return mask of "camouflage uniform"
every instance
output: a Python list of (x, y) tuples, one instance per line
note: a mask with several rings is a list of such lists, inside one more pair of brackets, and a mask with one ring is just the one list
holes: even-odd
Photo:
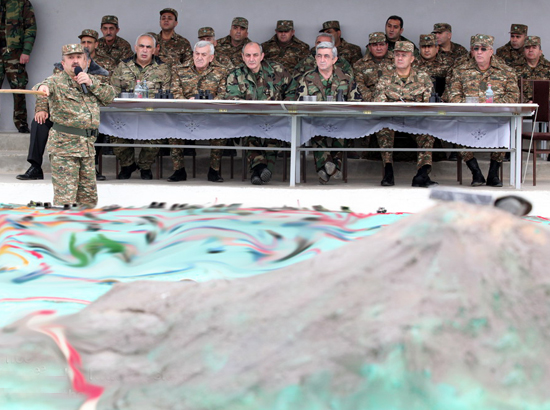
[(393, 52), (388, 51), (384, 57), (378, 62), (370, 53), (354, 64), (353, 68), (358, 88), (363, 98), (363, 101), (373, 101), (373, 94), (378, 81), (387, 71), (392, 69), (393, 65)]
[(115, 40), (112, 45), (108, 46), (104, 38), (100, 38), (98, 42), (98, 46), (96, 49), (96, 58), (108, 57), (113, 58), (117, 66), (121, 61), (131, 57), (134, 55), (130, 43), (124, 39), (120, 37), (116, 36)]
[[(169, 89), (171, 75), (169, 66), (161, 61), (153, 58), (150, 64), (145, 67), (141, 67), (136, 61), (136, 56), (122, 61), (117, 67), (113, 73), (111, 78), (111, 82), (118, 96), (122, 89), (133, 90), (137, 80), (146, 81), (151, 94), (160, 89)], [(150, 170), (152, 164), (158, 154), (159, 148), (142, 148), (139, 157), (137, 164), (141, 170)], [(134, 147), (113, 147), (113, 152), (120, 161), (122, 167), (130, 166), (135, 163)], [(116, 137), (112, 137), (111, 141), (115, 143), (121, 143), (128, 144), (132, 142), (131, 140)], [(156, 142), (151, 140), (139, 141), (145, 144), (152, 144)]]
[[(340, 89), (343, 93), (344, 99), (348, 101), (361, 101), (361, 95), (352, 76), (343, 72), (339, 67), (333, 67), (333, 72), (331, 78), (327, 80), (323, 77), (317, 68), (306, 73), (298, 79), (298, 86), (296, 94), (296, 99), (306, 96), (316, 96), (318, 101), (326, 101), (328, 96), (333, 96), (334, 101)], [(322, 169), (327, 161), (334, 163), (337, 169), (341, 171), (342, 151), (314, 151), (315, 162), (317, 171)], [(344, 140), (320, 136), (313, 136), (312, 141), (314, 148), (343, 148)]]
[[(423, 71), (421, 71), (411, 68), (409, 75), (406, 79), (401, 79), (395, 70), (393, 70), (379, 80), (374, 93), (374, 101), (379, 102), (428, 102), (433, 90), (433, 85), (430, 76)], [(378, 133), (379, 144), (381, 148), (392, 148), (394, 144), (394, 139), (395, 131), (385, 128)], [(414, 137), (419, 148), (433, 148), (434, 140), (433, 136), (426, 134), (414, 135)], [(418, 152), (417, 168), (420, 168), (425, 165), (432, 165), (432, 152)], [(384, 163), (392, 163), (392, 152), (382, 152), (382, 158)]]
[[(0, 60), (0, 86), (3, 82), (6, 75), (11, 89), (25, 89), (28, 83), (28, 77), (25, 64), (20, 64), (20, 58), (22, 54), (30, 55), (35, 41), (37, 27), (32, 4), (27, 0), (2, 0), (0, 3), (0, 52), (2, 56)], [(28, 128), (27, 119), (26, 99), (24, 94), (13, 94), (14, 104), (14, 109), (13, 118), (16, 128), (21, 129)]]
[(190, 42), (184, 37), (174, 32), (169, 40), (164, 40), (162, 36), (162, 30), (157, 36), (160, 49), (158, 55), (162, 61), (170, 65), (174, 65), (179, 63), (183, 63), (192, 58), (192, 48)]
[[(226, 88), (226, 81), (228, 74), (228, 70), (214, 59), (203, 72), (198, 72), (193, 63), (182, 65), (177, 65), (172, 68), (172, 90), (175, 99), (189, 99), (195, 96), (199, 90), (208, 90), (217, 99), (224, 96)], [(177, 170), (184, 167), (184, 149), (171, 148), (170, 152), (174, 165), (174, 169)], [(211, 149), (210, 166), (214, 170), (219, 171), (222, 152), (222, 149)], [(222, 146), (226, 144), (226, 139), (215, 139), (210, 141), (211, 145), (216, 146)], [(171, 138), (169, 142), (173, 145), (181, 144), (181, 140)]]
[[(315, 47), (310, 50), (310, 53), (307, 57), (297, 64), (292, 73), (293, 78), (296, 78), (306, 73), (306, 72), (314, 70), (317, 66), (315, 58), (316, 52)], [(336, 67), (338, 67), (346, 74), (353, 76), (353, 68), (351, 64), (344, 58), (339, 57), (335, 64)]]
[(281, 45), (278, 40), (276, 35), (262, 44), (263, 51), (265, 55), (265, 60), (274, 61), (284, 65), (289, 72), (292, 72), (298, 63), (308, 56), (309, 47), (307, 44), (293, 36), (289, 44)]
[(464, 47), (457, 43), (451, 42), (451, 47), (450, 51), (445, 51), (440, 46), (438, 54), (439, 54), (448, 61), (449, 65), (451, 65), (455, 62), (460, 58), (464, 56), (469, 54), (468, 50)]
[(242, 51), (244, 46), (250, 42), (249, 38), (244, 39), (243, 43), (238, 46), (233, 46), (231, 43), (231, 39), (230, 35), (218, 40), (217, 45), (215, 48), (215, 54), (219, 57), (227, 58), (230, 59), (234, 67), (238, 67), (243, 64), (242, 55)]
[[(550, 62), (541, 55), (537, 64), (533, 69), (526, 61), (523, 65), (514, 67), (518, 78), (518, 86), (521, 86), (521, 79), (540, 80), (550, 80)], [(532, 87), (531, 83), (525, 83), (523, 91), (523, 102), (533, 101)], [(540, 38), (536, 36), (528, 36), (525, 42), (525, 46), (530, 45), (538, 45), (540, 48)]]
[[(262, 60), (259, 72), (255, 74), (244, 64), (231, 72), (227, 79), (226, 93), (225, 98), (232, 100), (284, 100), (291, 81), (291, 78), (287, 70), (279, 63)], [(260, 164), (266, 164), (271, 173), (274, 167), (276, 156), (276, 151), (264, 151), (254, 150), (248, 152), (248, 162), (251, 169)], [(245, 145), (257, 147), (273, 147), (280, 146), (280, 140), (269, 139), (262, 142), (260, 138), (254, 137), (247, 137)]]
[(349, 43), (341, 37), (341, 45), (337, 46), (338, 56), (348, 61), (352, 66), (358, 61), (362, 58), (362, 54), (361, 49), (359, 46)]
[(108, 71), (108, 75), (107, 78), (111, 78), (110, 77), (117, 66), (117, 65), (116, 61), (112, 58), (108, 56), (100, 56), (96, 54), (93, 59), (97, 65), (103, 68)]
[(524, 51), (524, 47), (517, 49), (512, 48), (511, 43), (509, 42), (501, 47), (497, 49), (496, 54), (499, 58), (503, 59), (505, 63), (509, 66), (513, 68), (519, 65), (525, 64)]
[[(92, 75), (92, 85), (88, 86), (88, 93), (84, 94), (81, 86), (64, 71), (53, 75), (34, 87), (36, 91), (42, 84), (49, 87), (50, 94), (48, 98), (52, 123), (55, 124), (49, 133), (48, 148), (52, 170), (52, 180), (54, 188), (54, 204), (61, 205), (76, 203), (80, 205), (93, 206), (97, 205), (97, 193), (94, 160), (95, 151), (94, 146), (95, 138), (100, 121), (100, 113), (99, 106), (109, 104), (115, 97), (115, 92), (112, 86)], [(73, 44), (62, 47), (64, 54), (83, 52), (80, 44)], [(56, 129), (57, 126), (68, 127), (61, 130)], [(79, 136), (78, 131), (84, 134)]]
[(396, 42), (409, 42), (413, 44), (414, 48), (413, 56), (414, 55), (416, 59), (419, 55), (419, 50), (415, 44), (410, 40), (403, 36), (400, 36), (396, 41), (392, 41), (388, 39), (387, 38), (388, 45), (388, 49), (389, 51), (393, 51), (395, 47)]

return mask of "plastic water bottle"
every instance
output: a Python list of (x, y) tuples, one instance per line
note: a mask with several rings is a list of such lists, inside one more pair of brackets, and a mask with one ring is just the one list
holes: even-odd
[(485, 94), (486, 96), (486, 103), (493, 103), (494, 93), (492, 89), (490, 84), (488, 84), (488, 87)]
[(149, 88), (148, 88), (146, 80), (143, 80), (142, 84), (143, 96), (142, 98), (149, 98)]
[(144, 91), (140, 80), (137, 80), (134, 90), (134, 98), (144, 98)]

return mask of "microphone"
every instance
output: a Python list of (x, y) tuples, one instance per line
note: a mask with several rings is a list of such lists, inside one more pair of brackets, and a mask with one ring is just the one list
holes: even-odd
[[(74, 72), (76, 76), (80, 73), (83, 72), (82, 68), (80, 66), (76, 66), (78, 67), (75, 67)], [(87, 88), (85, 84), (81, 84), (82, 90), (86, 95), (88, 92)]]

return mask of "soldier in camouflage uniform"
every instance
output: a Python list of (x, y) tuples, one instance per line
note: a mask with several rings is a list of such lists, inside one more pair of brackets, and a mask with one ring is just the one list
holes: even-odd
[(513, 68), (518, 65), (522, 65), (525, 63), (524, 54), (524, 44), (528, 31), (528, 26), (521, 24), (512, 24), (510, 31), (510, 41), (503, 46), (497, 49), (496, 54), (499, 58), (503, 59), (507, 65)]
[[(111, 81), (118, 95), (122, 89), (129, 90), (134, 90), (137, 80), (146, 81), (150, 93), (154, 94), (156, 90), (163, 89), (165, 90), (170, 88), (170, 79), (171, 75), (169, 66), (161, 61), (153, 57), (153, 51), (156, 46), (156, 42), (153, 36), (147, 34), (143, 34), (138, 37), (135, 46), (136, 52), (135, 56), (122, 61), (112, 74)], [(117, 179), (129, 179), (132, 173), (139, 168), (141, 173), (141, 178), (148, 180), (152, 179), (151, 167), (160, 148), (142, 148), (136, 166), (134, 150), (134, 147), (124, 147), (120, 146), (113, 149), (116, 156), (120, 161), (122, 167)], [(112, 142), (120, 144), (128, 144), (133, 141), (116, 137), (112, 137)], [(155, 143), (149, 139), (142, 142), (151, 144)]]
[(443, 95), (445, 88), (445, 82), (451, 64), (448, 59), (444, 58), (439, 52), (440, 47), (438, 45), (435, 34), (422, 34), (419, 41), (420, 49), (420, 57), (415, 59), (412, 66), (418, 70), (425, 71), (431, 78), (435, 86), (436, 84), (436, 91), (439, 96)]
[[(543, 56), (541, 48), (541, 39), (537, 36), (528, 36), (524, 44), (524, 48), (525, 64), (521, 65), (515, 67), (519, 82), (521, 79), (538, 80), (550, 80), (550, 62)], [(532, 87), (530, 83), (525, 83), (523, 90), (523, 102), (529, 102), (533, 100)]]
[[(54, 205), (61, 205), (76, 204), (83, 206), (94, 207), (97, 203), (97, 192), (94, 162), (94, 144), (98, 131), (100, 119), (100, 105), (108, 105), (115, 97), (115, 91), (111, 85), (83, 71), (75, 77), (74, 70), (77, 65), (86, 71), (88, 65), (88, 61), (83, 48), (80, 44), (70, 44), (62, 47), (62, 64), (64, 71), (53, 75), (33, 88), (45, 92), (48, 98), (50, 112), (53, 123), (48, 142), (48, 148), (52, 170), (52, 179), (54, 190)], [(84, 93), (82, 89), (82, 84), (86, 84), (88, 92)]]
[(446, 23), (435, 23), (432, 33), (435, 34), (436, 39), (439, 46), (439, 53), (443, 58), (447, 59), (450, 65), (454, 64), (459, 58), (463, 56), (468, 54), (468, 50), (464, 47), (459, 44), (455, 43), (451, 41), (452, 37), (452, 28), (450, 24)]
[[(28, 75), (26, 69), (34, 43), (37, 29), (35, 17), (32, 5), (28, 0), (1, 0), (0, 5), (0, 87), (6, 76), (12, 89), (25, 89), (28, 83)], [(13, 118), (15, 126), (20, 133), (28, 133), (26, 98), (24, 94), (13, 94), (14, 107)]]
[[(207, 41), (211, 43), (216, 47), (218, 43), (215, 36), (215, 30), (211, 27), (203, 27), (198, 30), (198, 37), (199, 41)], [(232, 60), (226, 56), (220, 55), (215, 55), (213, 60), (217, 63), (215, 64), (225, 67), (227, 71), (231, 71), (234, 67)]]
[[(260, 44), (251, 41), (243, 49), (242, 57), (244, 64), (232, 71), (227, 78), (226, 99), (235, 100), (284, 100), (291, 81), (291, 77), (287, 70), (281, 64), (266, 61)], [(276, 151), (249, 150), (248, 155), (248, 161), (251, 172), (251, 184), (260, 185), (270, 182), (276, 158)], [(246, 137), (244, 144), (253, 147), (275, 147), (280, 146), (280, 141), (269, 139), (262, 141), (259, 137)]]
[[(311, 48), (310, 52), (307, 57), (298, 63), (294, 69), (292, 73), (293, 78), (297, 78), (307, 72), (316, 69), (316, 46), (322, 42), (329, 42), (334, 44), (334, 35), (327, 33), (321, 33), (317, 35), (315, 42), (315, 46)], [(353, 76), (353, 69), (350, 63), (344, 58), (339, 57), (335, 65), (341, 69), (345, 73)]]
[(222, 56), (228, 58), (232, 61), (234, 67), (238, 67), (243, 64), (242, 57), (242, 48), (251, 41), (248, 38), (248, 19), (241, 17), (235, 17), (233, 20), (229, 35), (219, 40), (215, 50), (217, 56)]
[[(374, 101), (379, 102), (428, 102), (433, 90), (433, 86), (430, 76), (423, 71), (418, 71), (411, 66), (414, 60), (414, 47), (413, 43), (400, 41), (395, 44), (394, 53), (394, 61), (395, 69), (382, 77), (377, 84), (374, 95)], [(439, 184), (428, 177), (432, 166), (432, 155), (430, 151), (418, 152), (417, 173), (412, 181), (412, 187), (430, 187)], [(381, 186), (394, 186), (394, 179), (391, 152), (383, 152), (383, 159), (385, 166), (385, 171)], [(386, 128), (380, 131), (379, 142), (381, 148), (393, 148), (394, 132)], [(434, 137), (428, 134), (414, 135), (418, 148), (433, 149)]]
[[(339, 68), (335, 66), (338, 57), (337, 50), (333, 43), (323, 42), (316, 46), (317, 51), (316, 58), (317, 66), (314, 70), (307, 72), (298, 79), (298, 86), (296, 95), (297, 99), (301, 99), (305, 96), (316, 96), (317, 101), (327, 101), (329, 96), (335, 101), (340, 91), (345, 101), (361, 101), (361, 96), (351, 75), (346, 74)], [(314, 151), (315, 164), (320, 184), (327, 184), (332, 175), (335, 179), (341, 178), (342, 156), (342, 151)], [(322, 136), (316, 136), (312, 138), (313, 148), (343, 148), (343, 139), (339, 139)]]
[(115, 64), (117, 65), (124, 59), (130, 58), (133, 54), (130, 43), (117, 35), (119, 31), (119, 22), (117, 17), (112, 15), (107, 15), (102, 18), (101, 25), (101, 30), (103, 37), (99, 39), (99, 43), (96, 52), (97, 56), (103, 57), (105, 56), (110, 57), (115, 60)]
[(392, 15), (387, 19), (385, 27), (385, 33), (387, 38), (388, 46), (388, 50), (393, 51), (395, 47), (396, 42), (401, 41), (401, 42), (405, 41), (413, 44), (414, 50), (414, 57), (419, 57), (419, 51), (414, 43), (406, 38), (402, 34), (404, 30), (404, 22), (402, 18), (396, 15)]
[[(480, 101), (485, 101), (485, 94), (489, 83), (494, 93), (494, 103), (519, 103), (519, 90), (515, 73), (511, 68), (493, 56), (494, 37), (483, 34), (477, 34), (474, 40), (474, 60), (454, 68), (452, 79), (447, 92), (448, 102), (455, 103), (465, 102), (467, 96), (479, 97)], [(461, 156), (471, 171), (473, 176), (472, 186), (479, 186), (486, 182), (488, 186), (502, 187), (502, 183), (499, 178), (498, 173), (504, 157), (504, 153), (491, 153), (491, 159), (488, 177), (485, 181), (473, 152), (461, 152)]]
[(298, 63), (308, 56), (309, 50), (309, 46), (294, 35), (295, 32), (292, 20), (278, 20), (276, 27), (276, 34), (269, 40), (263, 43), (262, 46), (266, 60), (281, 63), (291, 73)]
[(349, 43), (341, 36), (341, 31), (339, 21), (327, 21), (323, 23), (322, 29), (318, 32), (329, 33), (334, 37), (334, 43), (337, 48), (339, 58), (345, 59), (349, 62), (352, 67), (356, 62), (362, 58), (362, 54), (361, 49), (359, 46)]
[(178, 14), (176, 10), (171, 8), (166, 8), (160, 11), (160, 21), (161, 31), (157, 36), (159, 47), (158, 55), (162, 61), (172, 66), (173, 65), (184, 62), (192, 58), (191, 44), (186, 38), (176, 33), (175, 28), (178, 24)]
[[(206, 41), (200, 41), (194, 45), (193, 62), (182, 65), (177, 65), (172, 68), (172, 90), (176, 99), (194, 99), (199, 92), (199, 90), (208, 91), (217, 99), (221, 98), (225, 93), (228, 70), (217, 62), (214, 57), (214, 45)], [(171, 157), (173, 161), (175, 173), (167, 180), (172, 182), (181, 181), (185, 181), (187, 177), (184, 164), (184, 150), (177, 148), (171, 148)], [(220, 149), (211, 149), (210, 167), (208, 173), (207, 179), (212, 182), (224, 182), (219, 172), (222, 150)], [(211, 141), (211, 145), (216, 146), (220, 146), (225, 145), (226, 139), (216, 139)], [(181, 144), (180, 140), (171, 138), (169, 141), (173, 145)]]

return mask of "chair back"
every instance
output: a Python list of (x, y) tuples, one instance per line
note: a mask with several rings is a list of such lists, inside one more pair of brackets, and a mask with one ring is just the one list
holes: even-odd
[(550, 118), (550, 80), (533, 80), (533, 102), (539, 105), (537, 116), (537, 122), (549, 122)]

